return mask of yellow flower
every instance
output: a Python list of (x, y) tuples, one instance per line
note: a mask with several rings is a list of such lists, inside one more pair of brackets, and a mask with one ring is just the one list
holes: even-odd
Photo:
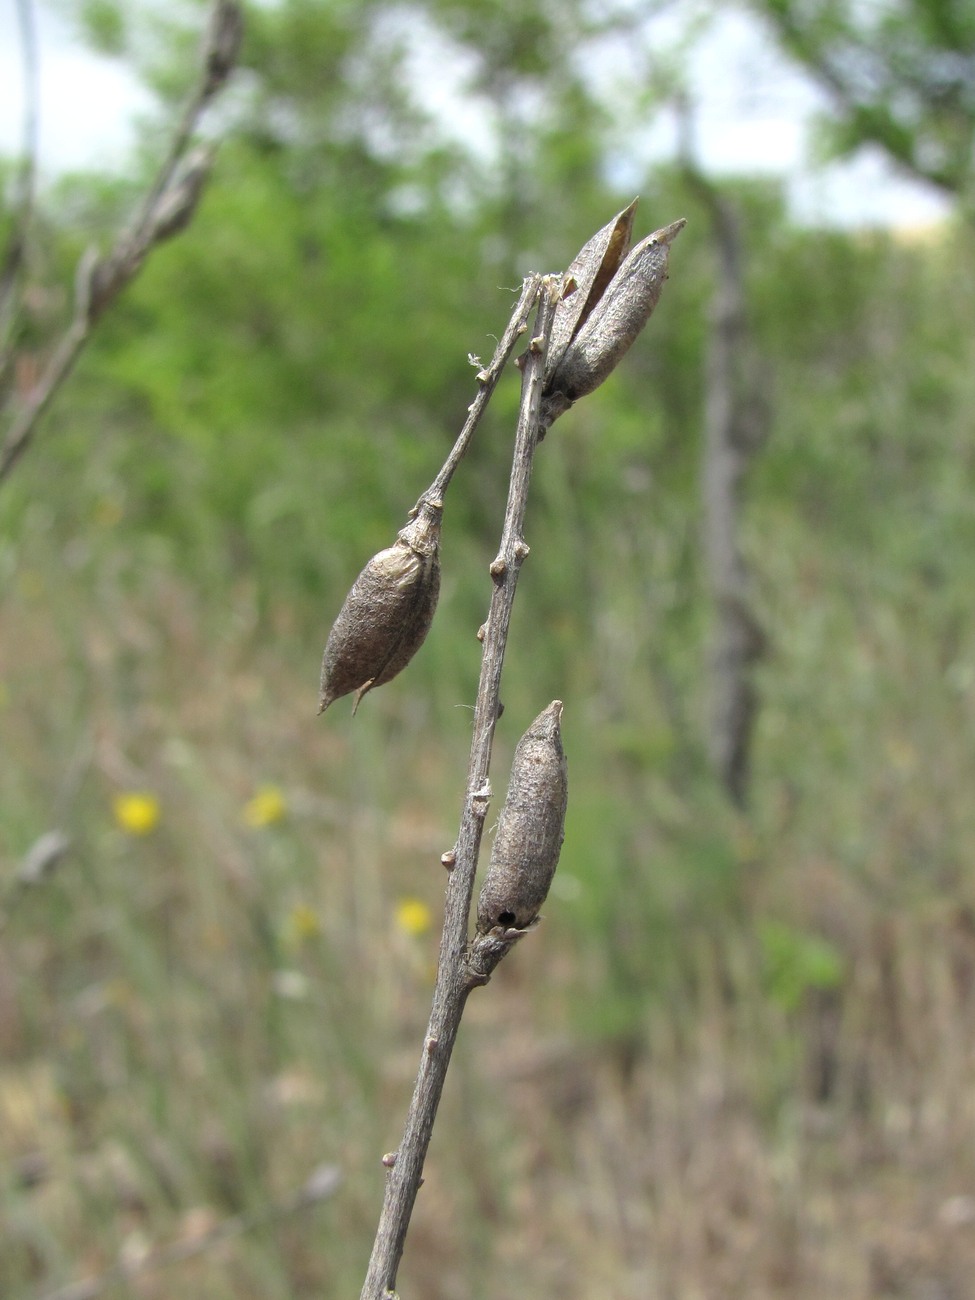
[(403, 898), (397, 902), (395, 912), (395, 921), (398, 928), (408, 935), (419, 937), (426, 933), (431, 927), (433, 918), (431, 911), (427, 904), (421, 900), (414, 898)]
[(156, 826), (160, 817), (160, 808), (158, 800), (151, 794), (136, 792), (130, 792), (118, 795), (113, 800), (113, 810), (116, 824), (128, 834), (137, 836), (149, 834)]
[(305, 903), (298, 903), (290, 911), (287, 922), (287, 936), (293, 946), (298, 947), (307, 941), (320, 937), (322, 930), (321, 921), (317, 912), (309, 905)]
[(281, 821), (287, 813), (287, 806), (283, 793), (278, 787), (269, 785), (259, 788), (252, 798), (244, 805), (242, 816), (245, 823), (250, 827), (259, 828)]

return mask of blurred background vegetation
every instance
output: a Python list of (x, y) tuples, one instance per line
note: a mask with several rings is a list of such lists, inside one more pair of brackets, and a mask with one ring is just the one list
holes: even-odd
[[(404, 1298), (518, 1300), (523, 1296), (966, 1298), (975, 1262), (975, 802), (972, 797), (975, 702), (975, 374), (973, 200), (975, 13), (947, 0), (896, 0), (869, 10), (834, 0), (754, 0), (769, 29), (833, 94), (822, 145), (841, 154), (870, 143), (950, 198), (950, 216), (932, 230), (818, 228), (797, 222), (774, 179), (711, 178), (738, 213), (751, 340), (771, 429), (747, 479), (740, 534), (768, 647), (755, 677), (758, 706), (747, 806), (734, 807), (707, 761), (708, 649), (714, 614), (702, 558), (700, 469), (715, 258), (709, 213), (678, 158), (637, 175), (619, 165), (626, 143), (687, 92), (681, 50), (661, 59), (649, 33), (650, 3), (280, 0), (249, 6), (242, 69), (216, 115), (220, 158), (194, 223), (160, 251), (104, 321), (32, 447), (0, 491), (0, 858), (7, 910), (0, 948), (0, 1293), (27, 1300), (289, 1197), (322, 1162), (342, 1170), (335, 1197), (115, 1292), (244, 1300), (358, 1294), (382, 1195), (381, 1153), (397, 1145), (429, 1004), (443, 882), (438, 856), (454, 842), (484, 617), (505, 492), (518, 383), (507, 374), (446, 502), (441, 609), (422, 653), (351, 720), (342, 703), (315, 719), (319, 657), (331, 620), (364, 560), (389, 542), (448, 451), (475, 388), (468, 353), (488, 359), (528, 269), (556, 270), (639, 189), (638, 235), (686, 216), (658, 313), (613, 379), (562, 419), (539, 450), (495, 756), (496, 791), (523, 726), (553, 697), (563, 698), (571, 790), (565, 849), (543, 926), (470, 1002), (399, 1281)], [(63, 1), (87, 42), (134, 65), (160, 101), (127, 174), (63, 175), (42, 190), (7, 399), (30, 384), (62, 319), (78, 254), (119, 226), (150, 172), (191, 73), (205, 6)], [(43, 887), (16, 891), (17, 866), (41, 834), (55, 828), (72, 847)], [(451, 114), (433, 113), (416, 91), (443, 66), (459, 77)], [(594, 74), (623, 44), (629, 56), (611, 94)], [(9, 230), (15, 167), (4, 170)]]

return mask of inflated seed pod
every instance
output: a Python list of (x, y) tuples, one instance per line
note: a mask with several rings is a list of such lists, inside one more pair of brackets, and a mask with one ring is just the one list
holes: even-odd
[(506, 929), (525, 929), (534, 921), (546, 897), (557, 866), (564, 835), (564, 825), (567, 803), (567, 766), (561, 740), (560, 724), (563, 702), (555, 700), (536, 718), (515, 749), (507, 795), (500, 815), (490, 865), (478, 901), (477, 928), (483, 935), (498, 925)]
[(631, 250), (589, 311), (546, 382), (543, 398), (543, 424), (548, 425), (577, 399), (590, 393), (608, 377), (644, 327), (659, 299), (667, 274), (670, 244), (686, 223), (681, 219), (653, 233)]
[(355, 691), (354, 713), (365, 692), (392, 679), (407, 665), (424, 640), (432, 622), (440, 587), (439, 545), (442, 514), (442, 502), (423, 502), (415, 518), (398, 534), (395, 544), (374, 556), (356, 579), (332, 628), (323, 654), (319, 713), (340, 697)]

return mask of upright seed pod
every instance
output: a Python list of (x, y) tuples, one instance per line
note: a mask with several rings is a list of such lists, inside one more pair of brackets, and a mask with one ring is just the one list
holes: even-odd
[(516, 746), (506, 799), (500, 815), (490, 863), (477, 906), (477, 930), (484, 935), (497, 925), (507, 929), (525, 929), (534, 921), (546, 897), (557, 866), (564, 835), (564, 825), (567, 803), (567, 766), (561, 740), (560, 723), (563, 705), (556, 699), (535, 720)]
[(681, 219), (653, 233), (634, 247), (614, 272), (608, 283), (600, 278), (595, 287), (602, 290), (598, 300), (593, 301), (592, 291), (575, 332), (547, 375), (543, 397), (542, 424), (545, 429), (579, 398), (589, 394), (606, 379), (641, 332), (659, 299), (666, 280), (671, 243), (686, 223)]
[(633, 223), (638, 200), (635, 200), (590, 238), (570, 264), (565, 274), (566, 292), (557, 308), (546, 358), (546, 385), (557, 369), (572, 339), (577, 335), (619, 268), (629, 247)]
[(319, 714), (340, 697), (355, 691), (354, 713), (364, 693), (390, 680), (404, 668), (422, 644), (431, 625), (439, 593), (440, 579), (439, 545), (443, 503), (423, 501), (415, 517), (398, 535), (395, 544), (374, 556), (356, 579), (329, 634), (322, 662)]

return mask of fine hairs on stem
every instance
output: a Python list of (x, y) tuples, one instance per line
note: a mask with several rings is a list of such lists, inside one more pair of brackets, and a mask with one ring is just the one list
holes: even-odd
[(478, 425), (503, 368), (535, 312), (527, 349), (520, 359), (522, 389), (500, 549), (490, 566), (491, 596), (488, 618), (478, 633), (483, 649), (466, 786), (457, 841), (440, 859), (449, 874), (435, 990), (417, 1076), (399, 1149), (382, 1158), (387, 1171), (385, 1197), (360, 1300), (391, 1300), (454, 1043), (470, 990), (485, 983), (512, 946), (536, 925), (559, 859), (567, 800), (566, 760), (561, 741), (562, 700), (553, 700), (532, 723), (517, 746), (490, 867), (479, 899), (476, 934), (469, 936), (474, 885), (485, 819), (493, 797), (490, 767), (510, 618), (521, 567), (529, 553), (524, 526), (535, 448), (557, 418), (606, 379), (647, 322), (666, 280), (670, 246), (685, 222), (672, 222), (629, 250), (635, 201), (588, 241), (564, 275), (530, 275), (490, 365), (477, 374), (479, 390), (451, 454), (429, 488), (419, 498), (393, 545), (372, 558), (356, 579), (328, 636), (322, 667), (320, 713), (345, 694), (354, 694), (353, 713), (366, 693), (396, 676), (419, 650), (434, 616), (440, 579), (439, 540), (446, 491)]

